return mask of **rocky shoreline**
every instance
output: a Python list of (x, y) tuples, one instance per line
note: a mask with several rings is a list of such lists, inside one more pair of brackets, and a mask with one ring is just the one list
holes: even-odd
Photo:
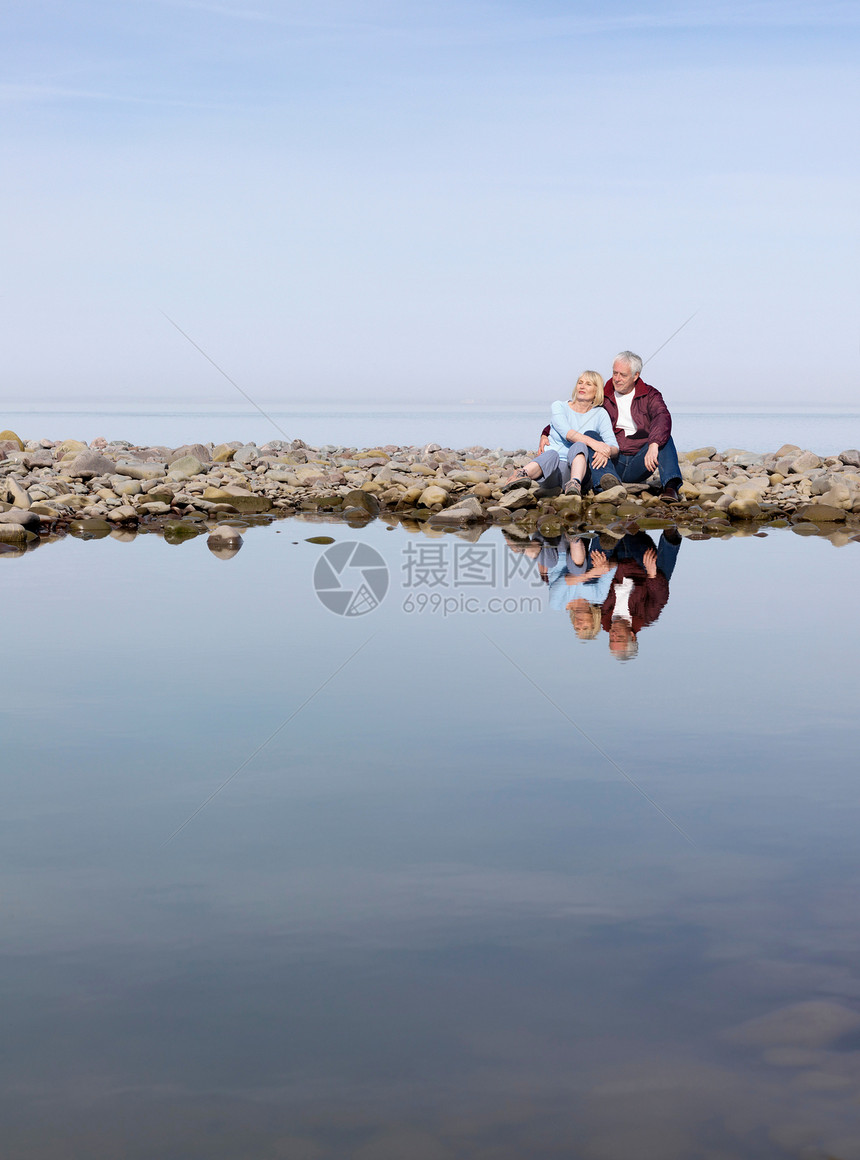
[(692, 538), (755, 533), (766, 527), (792, 527), (798, 534), (823, 535), (838, 545), (860, 540), (860, 452), (853, 449), (828, 457), (788, 444), (769, 454), (702, 447), (680, 455), (683, 479), (679, 503), (663, 503), (656, 480), (581, 498), (544, 492), (535, 484), (502, 491), (501, 483), (534, 452), (472, 447), (457, 451), (431, 443), (423, 447), (311, 448), (301, 440), (274, 440), (262, 445), (235, 443), (137, 447), (125, 441), (24, 440), (10, 430), (0, 432), (0, 553), (17, 555), (44, 541), (66, 536), (131, 538), (138, 532), (155, 532), (175, 544), (205, 533), (214, 552), (229, 558), (241, 545), (241, 527), (293, 515), (359, 524), (377, 516), (430, 532), (451, 529), (475, 539), (490, 525), (510, 526), (512, 531), (558, 534), (563, 527), (614, 532), (673, 526)]

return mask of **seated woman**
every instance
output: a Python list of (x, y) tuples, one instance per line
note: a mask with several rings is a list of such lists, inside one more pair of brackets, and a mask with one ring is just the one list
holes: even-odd
[(570, 402), (553, 402), (548, 446), (530, 463), (514, 472), (502, 486), (506, 490), (528, 480), (539, 480), (545, 489), (563, 487), (565, 494), (581, 494), (587, 473), (598, 473), (618, 451), (610, 418), (603, 408), (603, 377), (595, 371), (584, 371), (577, 381)]

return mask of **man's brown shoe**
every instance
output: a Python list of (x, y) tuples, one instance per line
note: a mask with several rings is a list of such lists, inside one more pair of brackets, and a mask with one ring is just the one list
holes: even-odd
[(678, 491), (673, 485), (666, 485), (661, 492), (660, 497), (663, 502), (670, 503), (680, 502), (680, 496)]

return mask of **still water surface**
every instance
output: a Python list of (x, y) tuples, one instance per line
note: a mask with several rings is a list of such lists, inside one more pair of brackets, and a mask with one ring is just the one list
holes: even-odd
[[(590, 641), (577, 636), (551, 560), (532, 560), (491, 530), (478, 542), (293, 520), (251, 530), (234, 560), (216, 560), (200, 538), (177, 548), (158, 539), (66, 541), (0, 563), (3, 598), (2, 800), (2, 1154), (15, 1160), (250, 1158), (257, 1160), (518, 1160), (860, 1156), (860, 866), (858, 549), (780, 531), (761, 538), (681, 543), (657, 617), (639, 627), (636, 660), (618, 663), (602, 625)], [(371, 547), (383, 557), (389, 584), (381, 604), (362, 616), (335, 616), (314, 594), (320, 533)]]

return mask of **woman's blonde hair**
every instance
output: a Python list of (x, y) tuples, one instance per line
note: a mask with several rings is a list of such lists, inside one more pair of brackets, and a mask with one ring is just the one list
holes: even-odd
[(580, 375), (574, 385), (574, 397), (576, 386), (581, 381), (585, 381), (594, 385), (596, 390), (593, 406), (597, 407), (602, 405), (604, 400), (604, 379), (598, 372), (591, 370), (585, 370)]
[(582, 640), (591, 640), (596, 639), (600, 632), (601, 628), (601, 607), (590, 603), (589, 602), (587, 610), (591, 618), (591, 625), (582, 625), (577, 627), (575, 620), (576, 615), (578, 611), (585, 611), (582, 609), (569, 608), (569, 612), (571, 623), (578, 637)]

